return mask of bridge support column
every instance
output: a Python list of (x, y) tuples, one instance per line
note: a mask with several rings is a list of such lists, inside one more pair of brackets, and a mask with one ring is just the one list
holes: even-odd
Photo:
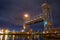
[(32, 29), (30, 29), (29, 32), (29, 37), (30, 39), (28, 40), (33, 40)]
[(52, 17), (51, 6), (49, 4), (45, 3), (44, 3), (40, 6), (42, 6), (42, 11), (43, 15), (44, 25), (45, 29), (44, 27), (45, 31), (46, 29), (50, 29), (50, 28), (52, 24)]

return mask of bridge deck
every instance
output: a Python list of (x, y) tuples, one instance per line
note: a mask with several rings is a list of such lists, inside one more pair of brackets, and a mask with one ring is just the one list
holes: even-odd
[(25, 24), (30, 25), (41, 22), (44, 20), (41, 18), (32, 20), (26, 22)]

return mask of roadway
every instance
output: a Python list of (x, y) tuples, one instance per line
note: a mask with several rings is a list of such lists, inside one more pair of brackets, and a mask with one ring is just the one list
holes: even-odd
[(38, 18), (36, 19), (35, 19), (28, 21), (24, 24), (29, 25), (30, 25), (41, 22), (43, 21), (43, 18)]

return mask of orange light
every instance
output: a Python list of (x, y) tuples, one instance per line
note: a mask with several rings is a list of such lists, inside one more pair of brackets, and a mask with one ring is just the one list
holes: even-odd
[(7, 29), (6, 28), (5, 33), (8, 34), (9, 30)]
[(26, 18), (30, 16), (27, 14), (25, 14), (24, 17), (26, 17)]
[(48, 25), (52, 25), (52, 23), (50, 22), (48, 22)]

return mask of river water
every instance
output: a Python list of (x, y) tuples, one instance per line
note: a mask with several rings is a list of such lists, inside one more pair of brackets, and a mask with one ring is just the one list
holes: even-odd
[(0, 35), (0, 40), (60, 40), (60, 39), (44, 39), (44, 37), (42, 38), (38, 35), (33, 36), (32, 34), (32, 36), (22, 35)]

